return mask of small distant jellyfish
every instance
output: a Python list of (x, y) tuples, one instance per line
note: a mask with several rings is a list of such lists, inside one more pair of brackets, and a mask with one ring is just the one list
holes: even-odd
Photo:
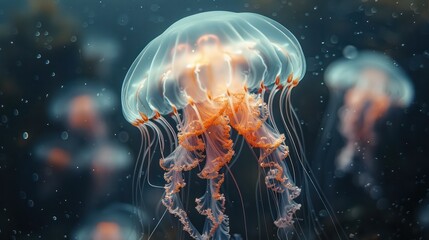
[(75, 158), (75, 152), (73, 151), (77, 146), (74, 141), (64, 141), (55, 136), (45, 136), (47, 137), (40, 138), (34, 146), (33, 157), (41, 168), (41, 177), (46, 180), (45, 184), (39, 186), (38, 193), (41, 199), (47, 199), (55, 193), (55, 189), (58, 189), (70, 175), (72, 169), (75, 169), (76, 165)]
[(100, 121), (98, 115), (97, 110), (95, 110), (95, 103), (91, 96), (84, 94), (74, 97), (69, 103), (69, 111), (68, 115), (67, 120), (69, 124), (72, 129), (80, 129), (88, 131), (92, 131), (93, 126), (97, 124)]
[[(252, 148), (259, 150), (258, 164), (265, 179), (265, 185), (271, 192), (270, 196), (275, 205), (272, 209), (276, 214), (274, 224), (281, 230), (293, 228), (295, 213), (302, 206), (293, 200), (298, 197), (301, 191), (289, 169), (294, 164), (291, 158), (285, 135), (281, 134), (273, 116), (273, 106), (280, 107), (280, 111), (287, 111), (280, 116), (285, 127), (292, 118), (290, 106), (290, 92), (299, 82), (305, 74), (305, 60), (299, 43), (290, 31), (275, 21), (260, 15), (251, 13), (236, 13), (219, 11), (201, 13), (184, 18), (175, 23), (146, 46), (131, 66), (125, 78), (122, 89), (122, 107), (125, 118), (140, 130), (143, 136), (142, 159), (151, 163), (153, 156), (152, 146), (158, 146), (161, 157), (159, 164), (165, 171), (164, 178), (166, 182), (162, 203), (170, 213), (178, 218), (191, 237), (197, 239), (229, 239), (229, 218), (225, 213), (225, 196), (221, 191), (226, 170), (234, 154), (233, 143), (231, 136), (233, 131), (241, 135)], [(197, 212), (206, 217), (202, 233), (195, 227), (188, 214), (187, 203), (183, 203), (181, 191), (188, 183), (185, 173), (192, 170), (199, 170), (197, 176), (207, 182), (205, 193), (195, 200)], [(163, 155), (169, 145), (173, 145), (168, 155)], [(273, 100), (278, 94), (280, 101), (274, 105)], [(174, 121), (176, 129), (169, 122)]]
[(51, 116), (66, 123), (70, 131), (84, 134), (91, 138), (102, 138), (106, 136), (107, 132), (104, 116), (107, 112), (112, 111), (115, 105), (115, 97), (110, 91), (103, 88), (98, 88), (90, 84), (82, 83), (78, 85), (66, 86), (64, 90), (63, 89), (59, 90), (51, 105)]
[(359, 52), (355, 58), (340, 60), (331, 64), (327, 69), (325, 73), (325, 82), (330, 90), (332, 97), (335, 101), (342, 99), (343, 105), (338, 112), (339, 122), (339, 131), (346, 141), (345, 145), (340, 151), (336, 159), (336, 166), (339, 171), (347, 171), (350, 167), (355, 157), (360, 156), (365, 160), (364, 163), (370, 170), (373, 168), (373, 152), (377, 142), (377, 136), (375, 126), (387, 114), (388, 110), (394, 107), (399, 108), (404, 108), (410, 105), (414, 93), (410, 80), (405, 74), (401, 68), (396, 65), (393, 60), (383, 54), (370, 52)]
[(93, 67), (95, 72), (97, 76), (106, 77), (110, 74), (112, 69), (113, 69), (113, 65), (120, 55), (121, 51), (119, 43), (112, 38), (105, 36), (100, 36), (95, 34), (84, 38), (83, 42), (82, 53), (83, 58), (93, 63), (95, 63)]
[(142, 238), (138, 226), (141, 220), (139, 220), (139, 216), (145, 218), (144, 214), (133, 206), (125, 204), (113, 204), (105, 209), (92, 214), (81, 223), (79, 224), (79, 228), (75, 230), (72, 239), (79, 240), (137, 240)]
[(95, 144), (95, 145), (81, 151), (79, 161), (79, 166), (90, 170), (92, 174), (91, 191), (88, 202), (96, 202), (108, 195), (113, 195), (115, 189), (117, 189), (118, 179), (121, 173), (129, 169), (132, 163), (132, 158), (128, 153), (128, 149), (123, 147), (123, 146), (112, 141), (106, 140)]
[(100, 171), (100, 174), (104, 175), (108, 172), (117, 171), (125, 169), (131, 164), (131, 160), (127, 149), (118, 144), (108, 141), (106, 141), (101, 144), (97, 145), (91, 150), (90, 164), (94, 171)]
[(96, 226), (93, 233), (91, 234), (93, 240), (107, 240), (105, 239), (112, 240), (122, 240), (120, 226), (117, 223), (113, 222), (107, 221), (105, 222), (98, 222)]
[(72, 160), (73, 160), (72, 148), (76, 146), (71, 142), (65, 143), (54, 137), (50, 137), (47, 139), (42, 139), (39, 143), (35, 145), (34, 154), (35, 158), (40, 161), (45, 165), (56, 170), (61, 171), (69, 169), (73, 164)]

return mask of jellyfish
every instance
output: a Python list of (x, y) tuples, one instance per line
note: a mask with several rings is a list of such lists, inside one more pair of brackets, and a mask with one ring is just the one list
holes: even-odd
[(44, 137), (41, 137), (34, 146), (33, 154), (34, 158), (41, 169), (41, 178), (47, 179), (46, 184), (41, 185), (37, 190), (40, 198), (46, 200), (52, 197), (56, 189), (63, 185), (66, 180), (71, 176), (71, 170), (75, 167), (75, 154), (73, 150), (77, 145), (74, 140), (65, 141), (55, 136), (48, 136)]
[(340, 151), (336, 159), (336, 168), (340, 171), (347, 171), (350, 167), (355, 157), (360, 156), (365, 160), (364, 164), (371, 171), (373, 168), (373, 152), (377, 143), (376, 124), (385, 117), (389, 110), (393, 108), (404, 108), (410, 105), (413, 97), (413, 89), (409, 79), (401, 69), (395, 64), (393, 60), (383, 54), (371, 52), (360, 52), (355, 58), (351, 59), (340, 60), (331, 64), (325, 72), (325, 82), (329, 89), (334, 99), (342, 98), (343, 105), (338, 112), (339, 122), (339, 131), (346, 141), (345, 145)]
[(61, 146), (61, 142), (58, 140), (51, 142), (43, 142), (37, 145), (35, 152), (36, 158), (45, 161), (45, 164), (59, 171), (64, 170), (70, 167), (72, 158), (71, 149), (66, 149), (67, 147), (70, 148), (70, 144), (67, 146)]
[(132, 162), (132, 158), (128, 153), (128, 149), (112, 140), (105, 140), (95, 144), (90, 147), (82, 149), (79, 155), (80, 167), (82, 168), (91, 170), (92, 177), (91, 182), (91, 192), (88, 197), (87, 204), (98, 204), (104, 200), (106, 202), (106, 196), (114, 196), (119, 193), (115, 192), (118, 188), (118, 180), (123, 173), (128, 170)]
[(105, 115), (115, 107), (115, 96), (107, 89), (90, 85), (92, 84), (82, 83), (81, 85), (67, 86), (64, 91), (58, 91), (57, 95), (51, 105), (51, 117), (66, 123), (70, 132), (81, 134), (92, 139), (101, 139), (106, 137), (107, 133), (106, 119)]
[(73, 233), (73, 239), (80, 240), (85, 240), (89, 239), (94, 240), (134, 240), (141, 239), (137, 222), (142, 221), (138, 218), (145, 218), (145, 214), (131, 205), (115, 203), (110, 205), (106, 208), (100, 211), (96, 211), (88, 216)]
[[(257, 14), (216, 11), (197, 14), (182, 19), (175, 23), (147, 45), (132, 64), (125, 78), (122, 89), (122, 107), (125, 118), (140, 130), (143, 136), (142, 159), (150, 163), (153, 157), (151, 146), (157, 146), (161, 157), (159, 164), (164, 171), (165, 186), (162, 201), (168, 212), (178, 218), (184, 229), (193, 239), (229, 239), (229, 218), (225, 212), (225, 196), (221, 191), (228, 165), (235, 154), (231, 133), (235, 130), (258, 154), (257, 163), (265, 177), (265, 184), (277, 204), (274, 224), (280, 229), (287, 229), (293, 226), (295, 219), (295, 213), (302, 205), (294, 200), (300, 195), (301, 189), (297, 186), (289, 168), (292, 163), (289, 148), (286, 144), (286, 135), (280, 132), (273, 115), (273, 100), (276, 95), (280, 95), (279, 106), (283, 109), (289, 108), (290, 92), (304, 76), (306, 66), (303, 53), (299, 43), (292, 33), (278, 22)], [(195, 199), (196, 209), (206, 220), (202, 231), (198, 230), (190, 219), (180, 194), (187, 184), (185, 173), (198, 170), (198, 178), (206, 180), (206, 190), (202, 196)], [(291, 117), (291, 110), (281, 115), (284, 124)], [(172, 146), (168, 155), (163, 153), (167, 151), (166, 140)], [(170, 124), (171, 118), (176, 125), (176, 129)], [(153, 132), (156, 138), (150, 138)]]
[(47, 183), (41, 186), (40, 193), (43, 198), (47, 198), (54, 193), (59, 186), (64, 186), (75, 178), (75, 174), (91, 173), (91, 179), (88, 185), (91, 190), (88, 196), (87, 204), (89, 205), (101, 202), (107, 196), (111, 197), (115, 195), (119, 177), (132, 165), (132, 159), (127, 148), (120, 144), (112, 140), (105, 140), (89, 144), (78, 138), (69, 137), (59, 139), (55, 136), (47, 136), (40, 139), (34, 148), (34, 157), (43, 170), (43, 178), (48, 179)]
[(111, 66), (113, 65), (120, 55), (121, 51), (119, 43), (112, 38), (107, 36), (103, 36), (98, 34), (93, 34), (83, 39), (84, 44), (82, 48), (82, 52), (83, 58), (87, 60), (92, 63), (91, 67), (94, 68), (95, 75), (105, 79), (111, 72), (112, 68)]

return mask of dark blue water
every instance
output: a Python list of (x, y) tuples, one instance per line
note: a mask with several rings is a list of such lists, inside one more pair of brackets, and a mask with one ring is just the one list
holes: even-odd
[[(163, 189), (147, 188), (141, 194), (147, 197), (145, 206), (135, 206), (132, 197), (134, 169), (141, 141), (140, 132), (125, 120), (122, 114), (120, 97), (123, 80), (131, 64), (144, 47), (173, 23), (186, 16), (205, 11), (218, 10), (259, 13), (278, 21), (292, 32), (301, 44), (307, 63), (307, 74), (293, 92), (292, 103), (301, 121), (306, 156), (315, 178), (333, 209), (337, 224), (346, 237), (361, 239), (429, 239), (428, 207), (429, 203), (429, 162), (427, 157), (429, 146), (429, 105), (427, 93), (429, 89), (429, 7), (427, 1), (334, 1), (277, 1), (273, 0), (201, 1), (148, 1), (144, 0), (114, 1), (56, 1), (44, 0), (32, 4), (28, 1), (1, 1), (0, 7), (0, 239), (92, 239), (99, 222), (114, 222), (132, 238), (143, 233), (148, 237), (148, 229), (154, 229), (165, 209), (161, 206), (156, 210)], [(356, 158), (356, 165), (350, 172), (340, 174), (335, 171), (334, 159), (345, 140), (338, 131), (337, 112), (343, 101), (332, 96), (323, 81), (324, 71), (330, 63), (342, 57), (346, 46), (353, 46), (358, 50), (368, 50), (380, 52), (394, 59), (410, 79), (415, 90), (414, 100), (408, 108), (393, 107), (376, 123), (377, 143), (372, 156), (373, 168), (369, 169)], [(248, 239), (274, 239), (277, 231), (268, 212), (258, 214), (255, 210), (255, 186), (258, 173), (257, 163), (247, 147), (231, 169), (240, 187), (248, 220)], [(230, 216), (231, 233), (246, 236), (243, 224), (242, 206), (231, 176), (223, 188), (227, 198), (227, 212)], [(321, 239), (336, 239), (335, 230), (318, 200), (314, 199), (313, 207), (308, 205), (304, 196), (299, 201), (315, 215), (298, 215), (299, 220), (312, 218), (321, 222), (325, 233)], [(166, 214), (152, 239), (187, 239), (176, 219)], [(84, 93), (88, 96), (76, 105), (76, 120), (70, 119), (66, 112), (73, 108), (72, 100)], [(156, 168), (153, 172), (153, 183), (163, 186), (162, 170)], [(321, 138), (331, 122), (329, 147), (321, 146)], [(196, 181), (195, 191), (200, 193), (204, 189), (201, 182)], [(139, 227), (138, 212), (142, 215), (144, 228)], [(338, 107), (333, 111), (328, 110), (329, 101)], [(195, 201), (190, 197), (188, 203), (193, 211)], [(153, 168), (159, 167), (157, 155)], [(204, 220), (195, 215), (196, 223)], [(308, 234), (308, 239), (315, 238), (314, 234)], [(267, 222), (261, 225), (256, 219)]]

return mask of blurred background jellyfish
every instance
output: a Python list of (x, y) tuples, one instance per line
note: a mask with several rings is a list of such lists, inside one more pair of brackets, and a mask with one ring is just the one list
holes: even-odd
[(50, 167), (61, 170), (68, 168), (71, 164), (72, 160), (72, 150), (74, 146), (70, 142), (64, 143), (59, 140), (61, 139), (54, 140), (54, 138), (50, 138), (50, 139), (45, 141), (41, 141), (38, 145), (35, 150), (35, 154), (36, 158), (46, 161), (46, 164)]
[(38, 191), (39, 199), (45, 200), (52, 196), (55, 192), (55, 189), (63, 185), (69, 176), (72, 169), (76, 168), (75, 157), (76, 159), (75, 153), (73, 150), (77, 145), (71, 138), (66, 141), (62, 139), (54, 136), (47, 136), (40, 138), (34, 149), (34, 156), (42, 170), (41, 178), (46, 180), (45, 184), (41, 185)]
[(90, 144), (77, 138), (69, 137), (65, 139), (63, 133), (61, 139), (54, 136), (44, 137), (37, 142), (34, 152), (34, 156), (42, 170), (41, 178), (46, 182), (42, 185), (41, 184), (38, 194), (42, 200), (46, 200), (54, 195), (58, 188), (68, 186), (77, 176), (88, 175), (88, 180), (89, 184), (85, 184), (90, 190), (85, 194), (81, 191), (82, 195), (86, 195), (86, 202), (87, 206), (100, 206), (114, 197), (118, 191), (118, 180), (120, 176), (130, 169), (133, 161), (128, 149), (112, 140), (105, 139), (105, 140)]
[[(344, 53), (347, 59), (339, 60), (331, 64), (327, 69), (325, 73), (325, 82), (330, 90), (333, 102), (331, 106), (342, 104), (338, 112), (338, 116), (339, 120), (338, 129), (340, 133), (345, 140), (345, 145), (339, 152), (336, 158), (336, 167), (338, 171), (347, 171), (353, 164), (353, 160), (356, 156), (362, 159), (364, 165), (370, 172), (374, 170), (374, 149), (378, 141), (377, 136), (376, 126), (381, 120), (385, 118), (390, 109), (401, 108), (405, 108), (410, 105), (413, 97), (413, 89), (409, 79), (402, 70), (402, 69), (395, 64), (393, 60), (383, 54), (370, 52), (356, 52), (352, 45), (345, 48)], [(329, 132), (329, 125), (325, 131)], [(332, 126), (333, 123), (327, 123)]]
[(61, 90), (57, 92), (57, 96), (54, 100), (51, 109), (51, 115), (54, 119), (61, 120), (67, 124), (69, 131), (70, 131), (84, 135), (91, 139), (98, 139), (105, 138), (107, 134), (106, 122), (104, 119), (106, 115), (114, 109), (116, 100), (113, 94), (107, 89), (86, 84), (82, 82), (81, 84), (73, 86), (67, 86), (65, 90)]
[[(51, 117), (64, 123), (67, 127), (61, 134), (62, 141), (59, 146), (50, 146), (49, 151), (42, 154), (48, 162), (55, 161), (56, 164), (67, 164), (65, 167), (91, 173), (90, 182), (89, 186), (91, 190), (88, 194), (88, 206), (96, 206), (104, 202), (115, 192), (117, 180), (121, 174), (131, 166), (132, 160), (130, 155), (128, 149), (110, 138), (108, 132), (109, 120), (108, 116), (115, 108), (117, 98), (113, 94), (110, 90), (92, 84), (82, 83), (64, 87), (58, 92), (51, 106)], [(73, 151), (65, 151), (60, 146), (70, 143), (73, 147)]]
[(72, 239), (77, 240), (137, 240), (142, 238), (139, 226), (139, 221), (147, 221), (146, 217), (144, 213), (130, 205), (117, 203), (111, 205), (103, 210), (99, 211), (95, 211), (86, 218), (75, 231)]
[[(38, 186), (36, 194), (39, 201), (48, 202), (58, 198), (58, 189), (68, 189), (61, 197), (67, 199), (77, 191), (86, 202), (85, 208), (90, 209), (101, 206), (113, 199), (122, 199), (119, 195), (118, 181), (132, 165), (132, 159), (128, 149), (112, 138), (108, 132), (110, 123), (108, 116), (115, 108), (115, 98), (112, 92), (104, 88), (82, 82), (63, 86), (52, 99), (50, 111), (51, 118), (60, 122), (51, 126), (57, 129), (57, 134), (47, 134), (37, 139), (34, 148), (34, 155), (36, 166), (41, 169), (40, 178), (43, 183)], [(79, 185), (80, 181), (87, 182), (77, 190), (73, 185)]]
[(100, 34), (92, 34), (83, 38), (82, 43), (83, 41), (82, 53), (83, 57), (89, 62), (95, 63), (90, 65), (93, 69), (93, 74), (100, 77), (104, 78), (108, 78), (112, 73), (113, 64), (115, 64), (117, 59), (120, 55), (121, 51), (120, 44), (114, 38)]
[(100, 205), (100, 202), (107, 201), (109, 196), (114, 194), (117, 190), (118, 180), (120, 175), (130, 168), (133, 161), (129, 153), (128, 149), (121, 145), (112, 141), (106, 140), (104, 141), (83, 149), (80, 158), (80, 166), (91, 171), (92, 173), (91, 190), (87, 202), (91, 205)]
[[(272, 211), (276, 213), (274, 223), (282, 234), (293, 228), (295, 213), (302, 206), (293, 200), (300, 195), (301, 189), (295, 185), (294, 175), (288, 170), (294, 164), (301, 165), (300, 159), (291, 160), (286, 140), (291, 142), (291, 152), (297, 151), (292, 139), (288, 139), (280, 132), (273, 115), (275, 106), (280, 108), (282, 122), (287, 130), (296, 131), (292, 128), (288, 129), (286, 125), (291, 124), (293, 117), (289, 99), (291, 91), (299, 82), (305, 72), (304, 56), (297, 40), (286, 28), (273, 20), (257, 14), (224, 12), (207, 12), (187, 17), (175, 23), (158, 37), (148, 44), (133, 63), (126, 76), (122, 90), (122, 102), (123, 112), (127, 120), (141, 130), (143, 141), (141, 152), (143, 161), (150, 165), (154, 157), (151, 147), (159, 147), (160, 165), (165, 171), (164, 178), (166, 182), (162, 202), (169, 212), (180, 220), (185, 231), (196, 239), (229, 239), (229, 218), (225, 213), (225, 197), (221, 190), (225, 175), (229, 170), (228, 166), (234, 154), (233, 142), (231, 136), (233, 130), (245, 139), (249, 146), (259, 150), (258, 164), (263, 175), (266, 187), (270, 190), (273, 203)], [(198, 178), (205, 180), (206, 189), (202, 196), (195, 199), (197, 211), (207, 218), (201, 233), (190, 220), (186, 202), (182, 202), (181, 191), (189, 182), (183, 173), (199, 168)], [(146, 180), (150, 183), (149, 172), (137, 175), (137, 181)], [(278, 105), (272, 104), (276, 94), (281, 96)], [(165, 119), (163, 115), (170, 115), (173, 119)], [(174, 121), (177, 131), (172, 126), (169, 121)], [(143, 170), (143, 165), (138, 169)]]

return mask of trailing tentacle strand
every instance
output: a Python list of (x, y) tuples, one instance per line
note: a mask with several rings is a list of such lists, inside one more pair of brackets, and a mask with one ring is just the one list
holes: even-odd
[[(300, 195), (301, 189), (295, 185), (292, 179), (284, 160), (289, 154), (289, 148), (284, 144), (285, 136), (281, 134), (267, 122), (268, 114), (266, 106), (258, 95), (250, 95), (247, 99), (238, 103), (240, 105), (234, 109), (230, 109), (230, 115), (234, 115), (234, 120), (231, 120), (231, 124), (239, 133), (243, 135), (245, 139), (252, 147), (261, 149), (258, 161), (260, 167), (264, 170), (265, 176), (265, 183), (268, 188), (278, 195), (278, 199), (279, 211), (277, 219), (274, 223), (280, 228), (284, 228), (293, 225), (293, 214), (299, 209), (301, 205), (294, 202), (294, 199)], [(242, 111), (242, 109), (248, 109), (248, 111)]]

